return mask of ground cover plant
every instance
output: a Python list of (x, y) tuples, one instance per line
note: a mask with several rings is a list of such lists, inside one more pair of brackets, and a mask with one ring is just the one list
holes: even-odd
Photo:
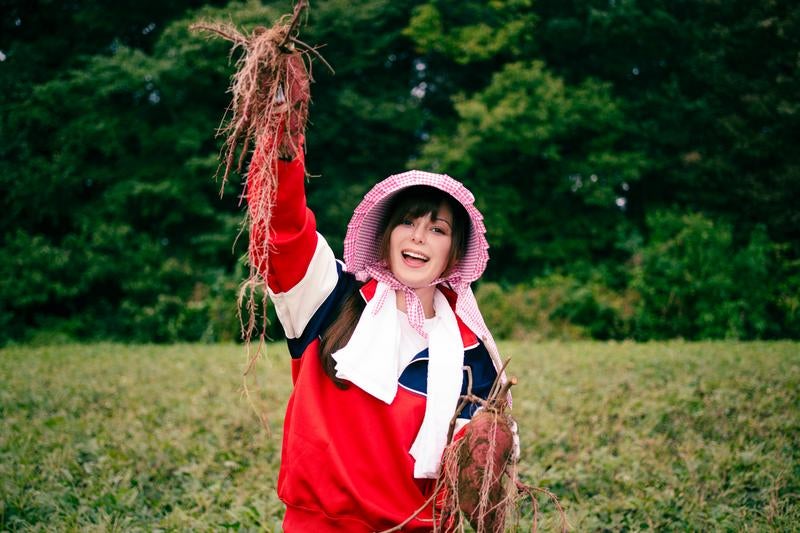
[[(503, 354), (512, 356), (511, 373), (518, 376), (513, 413), (522, 427), (522, 479), (553, 491), (563, 504), (574, 531), (790, 531), (800, 520), (800, 343), (557, 343), (529, 344), (501, 343)], [(288, 357), (282, 345), (271, 346), (257, 373), (271, 435), (267, 435), (239, 391), (245, 353), (236, 345), (133, 346), (98, 344), (6, 348), (0, 352), (0, 531), (280, 530), (282, 507), (275, 494), (284, 404), (290, 390)], [(547, 532), (558, 528), (554, 507), (542, 498), (540, 527)], [(530, 527), (530, 508), (521, 510), (519, 531)]]

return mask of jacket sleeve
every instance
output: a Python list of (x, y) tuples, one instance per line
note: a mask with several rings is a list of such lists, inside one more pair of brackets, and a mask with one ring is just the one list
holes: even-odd
[[(264, 222), (251, 226), (249, 253), (250, 261), (267, 280), (270, 295), (279, 318), (289, 339), (300, 337), (308, 322), (335, 287), (338, 277), (336, 262), (333, 253), (324, 238), (317, 233), (315, 216), (307, 206), (305, 192), (305, 170), (303, 151), (292, 161), (276, 160), (270, 163), (274, 165), (279, 182), (272, 202), (271, 217), (268, 230)], [(262, 166), (266, 163), (260, 155), (263, 151), (256, 149), (248, 174), (245, 193), (251, 213), (260, 202), (270, 201), (265, 196), (265, 184), (256, 179)], [(265, 240), (268, 231), (270, 240)]]

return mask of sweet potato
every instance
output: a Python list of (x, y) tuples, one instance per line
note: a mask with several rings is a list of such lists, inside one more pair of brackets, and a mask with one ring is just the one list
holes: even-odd
[(482, 409), (465, 428), (463, 435), (452, 443), (445, 452), (441, 484), (443, 491), (439, 501), (442, 523), (447, 523), (460, 510), (478, 533), (494, 533), (503, 531), (508, 505), (516, 493), (516, 489), (509, 485), (510, 478), (504, 475), (513, 458), (513, 433), (511, 427), (512, 419), (498, 409)]

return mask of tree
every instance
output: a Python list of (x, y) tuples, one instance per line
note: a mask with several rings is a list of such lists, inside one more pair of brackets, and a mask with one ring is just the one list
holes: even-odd
[(528, 1), (489, 2), (461, 2), (455, 11), (447, 2), (430, 2), (417, 9), (409, 30), (423, 53), (429, 54), (443, 72), (430, 72), (431, 78), (459, 78), (462, 69), (485, 74), (486, 83), (471, 93), (461, 92), (451, 95), (456, 120), (433, 128), (433, 132), (417, 162), (455, 175), (479, 192), (478, 202), (484, 211), (493, 252), (490, 275), (514, 281), (528, 279), (533, 275), (577, 263), (592, 264), (615, 257), (615, 241), (626, 228), (624, 206), (617, 202), (625, 189), (638, 180), (645, 162), (642, 154), (625, 147), (625, 118), (608, 85), (591, 79), (572, 85), (552, 73), (544, 62), (528, 59), (536, 49), (530, 38), (537, 19)]
[(631, 185), (628, 206), (644, 227), (645, 213), (673, 206), (699, 211), (735, 222), (734, 238), (741, 246), (758, 223), (765, 225), (772, 240), (792, 245), (794, 258), (800, 253), (800, 221), (794, 199), (800, 195), (800, 163), (791, 132), (798, 131), (797, 51), (800, 46), (800, 8), (797, 3), (781, 0), (755, 3), (738, 0), (724, 3), (706, 1), (682, 2), (624, 0), (608, 2), (592, 0), (566, 2), (539, 0), (535, 6), (542, 22), (537, 33), (542, 56), (552, 69), (574, 83), (591, 76), (611, 83), (614, 95), (619, 96), (629, 126), (631, 147), (648, 154), (649, 165), (640, 182)]
[[(226, 88), (234, 66), (228, 62), (229, 45), (189, 33), (188, 24), (199, 19), (231, 19), (248, 29), (271, 22), (290, 9), (288, 1), (266, 5), (233, 3), (222, 9), (210, 7), (182, 14), (188, 4), (168, 3), (150, 21), (150, 3), (139, 11), (118, 3), (104, 13), (120, 17), (119, 23), (106, 27), (97, 3), (75, 3), (52, 15), (15, 7), (21, 29), (4, 49), (10, 66), (19, 67), (20, 77), (5, 75), (0, 83), (11, 90), (4, 95), (0, 180), (6, 194), (0, 221), (1, 246), (0, 342), (43, 328), (82, 338), (101, 337), (162, 341), (229, 336), (212, 329), (221, 300), (227, 303), (227, 316), (235, 316), (235, 285), (240, 278), (244, 239), (235, 240), (243, 209), (239, 204), (240, 183), (232, 179), (220, 201), (214, 177), (220, 143), (213, 135), (227, 103)], [(337, 66), (337, 77), (331, 78), (316, 65), (315, 75), (327, 81), (316, 86), (313, 121), (326, 126), (309, 132), (309, 167), (324, 174), (309, 187), (322, 229), (340, 244), (347, 220), (366, 184), (391, 171), (400, 171), (414, 147), (416, 101), (410, 96), (412, 70), (409, 40), (401, 34), (409, 8), (403, 2), (373, 1), (354, 11), (346, 1), (316, 5), (304, 35), (311, 43), (329, 43), (328, 59)], [(30, 26), (53, 24), (62, 17), (53, 34), (38, 42)], [(26, 64), (21, 58), (28, 53), (37, 60)]]

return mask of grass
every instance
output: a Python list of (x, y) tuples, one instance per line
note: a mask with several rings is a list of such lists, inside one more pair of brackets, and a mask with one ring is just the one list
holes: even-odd
[[(800, 343), (689, 343), (638, 343), (501, 344), (504, 354), (512, 356), (511, 373), (519, 376), (514, 412), (522, 431), (521, 475), (526, 482), (549, 488), (559, 496), (574, 531), (793, 531), (800, 525)], [(131, 346), (102, 344), (7, 348), (0, 352), (0, 530), (45, 531), (261, 530), (280, 531), (282, 506), (275, 494), (283, 410), (290, 388), (288, 357), (282, 346), (273, 346), (259, 369), (271, 435), (267, 435), (240, 393), (244, 354), (239, 346)], [(541, 499), (544, 531), (556, 531), (553, 506)], [(522, 522), (525, 526), (530, 510), (524, 507)]]

